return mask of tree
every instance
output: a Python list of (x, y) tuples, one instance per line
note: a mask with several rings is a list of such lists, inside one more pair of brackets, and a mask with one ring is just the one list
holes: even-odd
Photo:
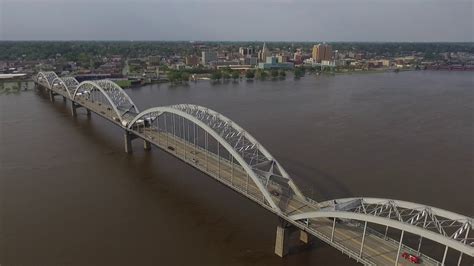
[(286, 78), (286, 74), (285, 70), (280, 70), (279, 75), (281, 79), (285, 79)]
[(277, 69), (273, 69), (272, 71), (271, 69), (271, 75), (273, 79), (276, 79), (279, 75), (279, 73)]
[(230, 79), (231, 75), (230, 76), (229, 72), (225, 71), (226, 72), (222, 72), (222, 77), (225, 81), (226, 80)]
[(90, 64), (90, 59), (89, 55), (88, 55), (84, 53), (80, 53), (78, 56), (78, 61), (81, 66), (89, 66)]
[(222, 77), (222, 73), (219, 71), (215, 71), (217, 72), (213, 72), (211, 75), (211, 79), (215, 81), (217, 81), (221, 79)]
[(267, 78), (268, 74), (265, 70), (261, 69), (258, 69), (256, 73), (256, 77), (262, 80), (265, 80)]
[(251, 69), (249, 69), (247, 70), (245, 75), (247, 79), (253, 79), (255, 76), (255, 71)]
[(232, 78), (235, 82), (240, 76), (240, 73), (237, 71), (233, 71), (232, 74)]
[(298, 79), (302, 77), (303, 75), (304, 77), (304, 70), (300, 68), (296, 68), (294, 71), (294, 75), (295, 79)]
[(180, 77), (182, 81), (188, 82), (190, 77), (190, 74), (187, 72), (181, 72), (181, 77)]
[(175, 71), (169, 71), (167, 75), (168, 76), (168, 80), (172, 83), (176, 83), (181, 81), (181, 76), (179, 72)]

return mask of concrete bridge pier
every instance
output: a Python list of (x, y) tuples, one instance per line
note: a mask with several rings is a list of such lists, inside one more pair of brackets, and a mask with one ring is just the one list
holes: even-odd
[(76, 109), (80, 106), (75, 103), (76, 102), (71, 101), (71, 112), (72, 116), (75, 116), (73, 117), (77, 116), (77, 112)]
[[(124, 136), (124, 140), (125, 152), (130, 154), (131, 153), (133, 152), (132, 145), (132, 141), (137, 138), (139, 137), (137, 136), (132, 133), (128, 131), (125, 131)], [(145, 140), (142, 141), (144, 141), (143, 144), (144, 150), (151, 150), (151, 144), (149, 141)]]
[(300, 233), (299, 236), (299, 240), (305, 244), (310, 244), (312, 241), (312, 235), (311, 235), (308, 233), (302, 230), (300, 230), (299, 233)]
[(51, 90), (49, 90), (49, 95), (51, 103), (52, 102), (56, 101), (55, 100), (54, 96), (57, 94), (55, 93)]
[(280, 223), (277, 227), (276, 233), (275, 250), (275, 254), (281, 257), (285, 257), (289, 252), (291, 245), (290, 246), (291, 237), (293, 233), (298, 232), (299, 234), (299, 240), (305, 244), (310, 244), (312, 241), (312, 235), (302, 230), (301, 230), (285, 221), (280, 221)]
[(277, 227), (276, 233), (275, 250), (275, 254), (282, 258), (286, 256), (289, 252), (289, 243), (292, 227), (284, 222), (281, 222)]
[(149, 141), (145, 140), (144, 141), (144, 150), (148, 150), (147, 151), (151, 150), (151, 143)]
[(124, 136), (124, 140), (125, 152), (129, 154), (132, 153), (133, 149), (132, 148), (132, 140), (133, 140), (138, 137), (137, 136), (133, 134), (128, 131), (125, 131)]

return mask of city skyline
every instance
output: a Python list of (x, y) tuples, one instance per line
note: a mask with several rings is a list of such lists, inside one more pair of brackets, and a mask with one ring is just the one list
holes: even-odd
[(445, 1), (429, 0), (414, 2), (404, 0), (398, 1), (389, 0), (377, 1), (366, 0), (362, 1), (346, 0), (330, 2), (326, 1), (262, 1), (255, 3), (248, 1), (199, 1), (183, 0), (174, 2), (166, 1), (116, 1), (104, 0), (92, 1), (22, 0), (18, 1), (4, 0), (0, 4), (0, 40), (89, 40), (212, 41), (275, 41), (378, 42), (472, 42), (474, 34), (472, 13), (473, 7), (472, 1), (456, 0), (449, 3)]

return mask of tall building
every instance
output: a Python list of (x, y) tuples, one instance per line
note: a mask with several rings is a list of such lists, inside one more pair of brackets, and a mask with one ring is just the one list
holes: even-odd
[(266, 43), (264, 43), (263, 46), (262, 50), (259, 52), (258, 57), (260, 61), (261, 62), (265, 62), (268, 56), (270, 55), (269, 52), (268, 48), (266, 47)]
[(319, 44), (313, 46), (312, 57), (314, 62), (316, 62), (320, 63), (323, 61), (330, 61), (333, 59), (333, 55), (332, 48), (330, 45), (326, 44)]
[(194, 55), (189, 55), (191, 56), (186, 56), (185, 61), (186, 65), (190, 66), (194, 66), (199, 64), (199, 60), (200, 61), (198, 56)]
[(202, 51), (202, 63), (203, 65), (207, 65), (211, 63), (209, 62), (213, 62), (217, 61), (217, 53), (214, 51)]
[(254, 48), (250, 46), (248, 47), (240, 47), (239, 49), (239, 53), (241, 56), (245, 56), (249, 55), (250, 56), (254, 54)]

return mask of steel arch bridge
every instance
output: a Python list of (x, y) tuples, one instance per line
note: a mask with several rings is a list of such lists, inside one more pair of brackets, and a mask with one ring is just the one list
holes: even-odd
[[(428, 265), (445, 265), (449, 250), (458, 252), (457, 264), (461, 265), (463, 253), (468, 256), (471, 261), (474, 256), (473, 218), (430, 206), (398, 200), (360, 197), (330, 200), (319, 203), (304, 195), (290, 176), (268, 150), (249, 133), (232, 120), (213, 110), (198, 105), (184, 104), (156, 107), (141, 112), (122, 88), (109, 80), (87, 81), (80, 83), (72, 77), (59, 77), (53, 72), (40, 72), (35, 78), (35, 84), (48, 90), (53, 101), (55, 94), (71, 101), (72, 114), (76, 115), (76, 108), (85, 108), (88, 114), (93, 112), (124, 129), (124, 139), (126, 151), (131, 153), (132, 139), (143, 139), (145, 149), (150, 149), (152, 144), (199, 170), (260, 205), (278, 216), (281, 222), (277, 229), (275, 253), (283, 257), (288, 251), (287, 239), (290, 233), (298, 228), (301, 241), (308, 242), (309, 236), (314, 236), (341, 251), (357, 261), (367, 265), (399, 264), (400, 253), (405, 252), (417, 254), (422, 258), (422, 263)], [(427, 239), (444, 246), (444, 252), (437, 260), (421, 251), (422, 239)], [(403, 243), (409, 233), (418, 237), (417, 245), (412, 247)], [(397, 239), (392, 238), (387, 232), (389, 228), (401, 233)], [(383, 226), (384, 230), (378, 230), (377, 227)]]
[[(287, 185), (287, 190), (290, 196), (295, 195), (303, 199), (303, 195), (288, 174), (278, 162), (256, 139), (237, 124), (228, 118), (210, 109), (201, 106), (185, 104), (180, 104), (171, 106), (159, 107), (148, 109), (139, 114), (129, 123), (128, 128), (129, 130), (137, 129), (143, 132), (139, 125), (137, 127), (137, 121), (156, 121), (159, 116), (167, 113), (176, 115), (193, 123), (217, 140), (218, 144), (223, 147), (244, 170), (257, 186), (260, 193), (264, 196), (265, 200), (275, 212), (281, 213), (280, 208), (272, 197), (270, 193), (266, 188), (270, 182), (275, 183), (279, 182), (284, 185)], [(159, 131), (159, 126), (154, 127), (150, 124), (149, 129)]]
[(52, 88), (53, 82), (56, 79), (58, 79), (58, 77), (55, 72), (39, 72), (36, 77), (36, 82), (50, 89)]
[(125, 91), (115, 83), (109, 80), (84, 81), (80, 83), (73, 77), (58, 77), (55, 72), (39, 72), (34, 79), (34, 81), (49, 90), (51, 99), (54, 100), (54, 95), (61, 95), (73, 102), (72, 109), (75, 114), (75, 107), (82, 107), (76, 103), (79, 102), (83, 105), (90, 105), (88, 110), (96, 108), (95, 112), (104, 115), (113, 114), (113, 121), (121, 124), (126, 123), (134, 117), (139, 111), (137, 107)]
[(76, 89), (74, 91), (72, 98), (73, 102), (79, 98), (83, 98), (88, 101), (97, 102), (111, 106), (121, 123), (125, 115), (130, 113), (135, 114), (139, 113), (138, 109), (129, 96), (125, 93), (123, 89), (115, 83), (109, 80), (99, 80), (95, 81), (85, 81), (77, 85)]
[[(364, 222), (364, 228), (370, 223), (386, 226), (385, 237), (387, 233), (388, 228), (393, 228), (420, 236), (417, 253), (421, 250), (421, 240), (425, 238), (441, 244), (445, 245), (445, 250), (443, 255), (442, 264), (444, 264), (449, 247), (469, 256), (474, 256), (474, 239), (470, 234), (473, 224), (473, 219), (469, 217), (445, 210), (421, 204), (391, 199), (369, 198), (346, 198), (327, 201), (319, 203), (320, 210), (313, 212), (308, 212), (289, 216), (290, 219), (307, 223), (308, 219), (315, 218), (333, 218), (355, 220)], [(399, 242), (402, 243), (403, 237), (403, 232)]]
[(51, 82), (51, 86), (59, 86), (59, 90), (60, 89), (64, 90), (69, 98), (72, 99), (75, 91), (79, 83), (74, 77), (65, 77), (61, 78), (57, 77)]

